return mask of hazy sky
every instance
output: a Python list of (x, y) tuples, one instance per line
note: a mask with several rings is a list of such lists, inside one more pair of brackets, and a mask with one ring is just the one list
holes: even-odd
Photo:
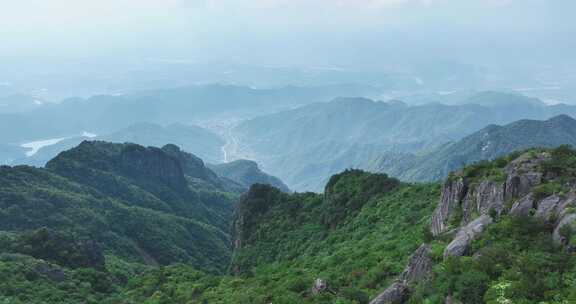
[(392, 54), (399, 52), (422, 53), (425, 48), (432, 54), (439, 54), (447, 50), (474, 49), (490, 43), (493, 48), (512, 46), (533, 48), (539, 45), (546, 49), (555, 44), (554, 49), (568, 51), (574, 44), (565, 36), (574, 32), (575, 24), (571, 15), (576, 9), (575, 0), (0, 0), (0, 55), (4, 58), (42, 58), (84, 56), (131, 56), (142, 58), (149, 57), (240, 62), (293, 63), (307, 58), (312, 61), (337, 54), (333, 60), (354, 57), (359, 52), (374, 50), (368, 57), (377, 58), (377, 52)]

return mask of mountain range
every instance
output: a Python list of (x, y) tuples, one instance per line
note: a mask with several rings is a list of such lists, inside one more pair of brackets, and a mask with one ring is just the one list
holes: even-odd
[(571, 282), (576, 272), (576, 222), (575, 209), (576, 151), (566, 145), (551, 149), (531, 149), (506, 155), (494, 161), (475, 164), (453, 173), (441, 183), (410, 184), (385, 175), (349, 169), (331, 177), (323, 193), (286, 193), (270, 185), (252, 184), (248, 190), (210, 170), (200, 159), (171, 145), (158, 148), (98, 141), (86, 141), (51, 160), (44, 169), (24, 166), (0, 167), (0, 230), (0, 300), (10, 303), (161, 303), (301, 303), (310, 304), (333, 303), (497, 303), (505, 300), (511, 303), (570, 302), (576, 300), (576, 290)]
[(367, 160), (374, 159), (386, 153), (401, 154), (399, 167), (407, 156), (403, 153), (421, 154), (438, 149), (451, 142), (457, 141), (489, 125), (496, 124), (504, 124), (523, 119), (547, 119), (560, 114), (576, 116), (576, 107), (562, 104), (549, 106), (536, 99), (505, 92), (480, 92), (452, 105), (431, 103), (422, 105), (408, 105), (399, 101), (383, 102), (360, 98), (339, 98), (330, 102), (307, 105), (296, 109), (259, 117), (243, 122), (232, 131), (239, 144), (238, 157), (254, 159), (267, 171), (280, 178), (296, 191), (321, 191), (329, 176), (347, 168), (355, 167), (364, 168)]
[(21, 155), (11, 163), (41, 166), (61, 152), (71, 148), (88, 139), (120, 143), (130, 142), (146, 146), (162, 146), (169, 143), (178, 145), (184, 150), (192, 152), (208, 162), (220, 162), (222, 155), (221, 148), (225, 142), (217, 135), (208, 130), (194, 125), (174, 124), (163, 126), (151, 123), (137, 123), (109, 134), (97, 136), (95, 134), (88, 137), (86, 134), (64, 138), (57, 143), (39, 148), (35, 153), (29, 156)]
[(70, 98), (58, 103), (49, 103), (22, 111), (0, 111), (0, 143), (20, 143), (42, 139), (74, 136), (84, 131), (96, 134), (108, 134), (137, 123), (145, 122), (166, 125), (177, 123), (189, 124), (212, 119), (224, 119), (232, 117), (250, 117), (260, 113), (268, 113), (313, 102), (329, 100), (338, 96), (356, 95), (363, 91), (353, 86), (329, 87), (288, 87), (268, 89), (259, 89), (241, 86), (225, 85), (197, 85), (177, 88), (134, 92), (121, 95), (100, 95), (87, 98)]
[(404, 153), (391, 153), (380, 156), (371, 164), (365, 165), (368, 170), (379, 172), (386, 172), (403, 180), (424, 182), (444, 179), (450, 172), (458, 170), (466, 165), (487, 160), (492, 160), (510, 153), (536, 147), (546, 147), (550, 148), (562, 145), (576, 145), (576, 120), (566, 115), (559, 115), (544, 121), (536, 120), (521, 120), (502, 126), (490, 125), (456, 142), (449, 143), (432, 151), (419, 155)]

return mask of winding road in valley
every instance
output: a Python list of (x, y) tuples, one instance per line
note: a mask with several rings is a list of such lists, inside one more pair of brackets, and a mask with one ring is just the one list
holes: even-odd
[(237, 155), (239, 147), (239, 142), (233, 131), (235, 124), (227, 126), (222, 134), (226, 143), (221, 148), (223, 156), (223, 161), (227, 163), (228, 162), (235, 160), (234, 156)]

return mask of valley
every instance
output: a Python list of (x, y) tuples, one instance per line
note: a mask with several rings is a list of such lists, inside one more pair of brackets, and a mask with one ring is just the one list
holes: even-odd
[(2, 2), (0, 14), (0, 304), (576, 304), (576, 41), (575, 0), (264, 0), (23, 0)]

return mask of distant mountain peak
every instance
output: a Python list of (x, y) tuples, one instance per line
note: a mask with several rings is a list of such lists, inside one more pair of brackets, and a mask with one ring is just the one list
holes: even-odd
[(576, 124), (576, 119), (566, 114), (561, 114), (556, 116), (555, 116), (547, 120), (547, 122), (560, 123), (565, 123)]

